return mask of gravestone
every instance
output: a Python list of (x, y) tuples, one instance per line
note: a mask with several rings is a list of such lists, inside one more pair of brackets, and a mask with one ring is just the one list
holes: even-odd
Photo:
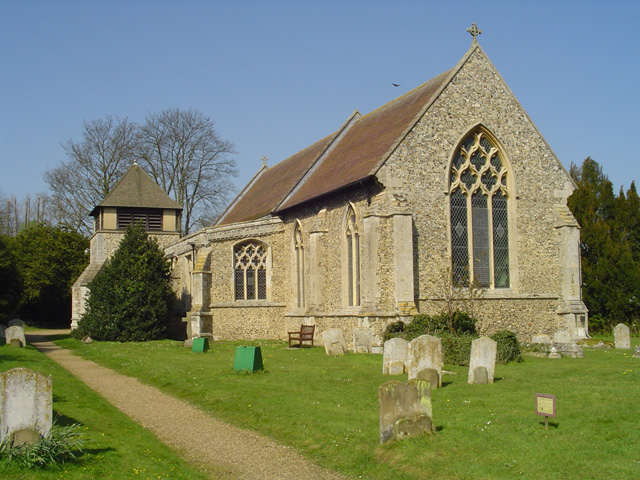
[(405, 364), (408, 359), (408, 355), (409, 343), (405, 340), (401, 338), (392, 338), (384, 343), (383, 356), (383, 374), (394, 375), (402, 375), (405, 371)]
[[(406, 366), (409, 380), (416, 378), (419, 371), (427, 368), (431, 368), (437, 371), (441, 380), (443, 362), (442, 347), (440, 338), (428, 335), (423, 335), (412, 340), (409, 344), (408, 360)], [(437, 387), (442, 386), (439, 381)], [(436, 388), (435, 384), (431, 387)]]
[(395, 381), (387, 382), (379, 387), (379, 409), (380, 443), (384, 443), (393, 439), (399, 439), (407, 437), (422, 435), (433, 431), (431, 394), (431, 387), (425, 380), (414, 379), (406, 383)]
[(488, 371), (486, 367), (482, 366), (478, 366), (473, 369), (473, 382), (469, 382), (477, 385), (490, 383), (489, 380), (490, 380)]
[(532, 336), (532, 340), (531, 341), (532, 343), (547, 344), (551, 344), (552, 340), (550, 336), (546, 334), (538, 334), (540, 335), (536, 335)]
[[(473, 340), (471, 348), (470, 362), (469, 366), (468, 379), (468, 384), (480, 384), (479, 380), (485, 380), (481, 383), (493, 383), (497, 350), (497, 342), (488, 337), (481, 337), (481, 338)], [(483, 367), (486, 371), (486, 379), (477, 379), (475, 375), (478, 367)]]
[(6, 344), (17, 347), (22, 347), (26, 346), (26, 341), (23, 327), (17, 326), (11, 326), (5, 330), (5, 336)]
[(371, 347), (373, 340), (373, 334), (370, 328), (364, 327), (355, 327), (353, 331), (353, 337), (354, 353), (371, 353)]
[(557, 359), (562, 358), (562, 354), (558, 353), (555, 347), (551, 347), (550, 354), (549, 352), (548, 358), (553, 359)]
[(629, 327), (623, 324), (618, 324), (614, 329), (614, 333), (615, 349), (631, 349), (630, 340), (630, 331)]
[(576, 344), (563, 344), (559, 346), (559, 352), (562, 356), (574, 358), (583, 358), (584, 354), (582, 348)]
[(26, 368), (16, 368), (0, 374), (0, 442), (7, 438), (13, 438), (13, 444), (17, 446), (26, 443), (36, 442), (42, 437), (48, 436), (52, 425), (52, 378)]
[(562, 330), (556, 332), (553, 337), (553, 343), (557, 343), (561, 344), (572, 343), (570, 333), (567, 331)]
[(370, 351), (371, 354), (382, 354), (383, 352), (383, 346), (381, 338), (378, 336), (373, 335), (372, 337), (372, 341)]
[(327, 355), (343, 355), (346, 350), (346, 346), (342, 329), (335, 328), (327, 330), (322, 333), (323, 341), (325, 349)]
[(634, 351), (633, 357), (636, 358), (640, 358), (640, 344), (638, 345), (637, 345)]
[(435, 369), (430, 368), (426, 368), (419, 371), (417, 374), (416, 378), (421, 380), (428, 381), (432, 389), (433, 388), (437, 388), (441, 384), (441, 380), (440, 375)]
[(25, 327), (25, 322), (19, 319), (14, 319), (8, 322), (8, 327), (17, 326), (21, 327), (23, 330)]

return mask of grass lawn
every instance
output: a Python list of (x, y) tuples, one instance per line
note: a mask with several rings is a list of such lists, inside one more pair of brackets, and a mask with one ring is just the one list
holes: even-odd
[(64, 425), (78, 423), (84, 442), (82, 452), (77, 452), (77, 461), (44, 470), (9, 467), (0, 470), (0, 479), (63, 479), (67, 480), (106, 479), (206, 479), (205, 475), (180, 458), (148, 431), (139, 426), (62, 368), (32, 347), (18, 348), (0, 345), (0, 372), (19, 367), (25, 367), (53, 377), (53, 411), (58, 424)]
[[(288, 350), (285, 343), (271, 341), (245, 342), (241, 345), (260, 345), (266, 371), (262, 373), (236, 374), (233, 369), (236, 342), (216, 342), (208, 353), (193, 353), (176, 342), (168, 341), (123, 344), (104, 342), (87, 345), (68, 338), (57, 341), (60, 346), (76, 350), (83, 356), (123, 373), (137, 377), (236, 425), (256, 430), (298, 449), (319, 464), (357, 478), (376, 479), (501, 479), (505, 478), (546, 479), (640, 479), (640, 359), (632, 358), (632, 351), (585, 349), (584, 359), (563, 358), (558, 360), (528, 357), (521, 363), (496, 366), (495, 384), (475, 386), (467, 385), (467, 367), (444, 366), (456, 374), (443, 376), (443, 388), (433, 391), (433, 412), (437, 434), (383, 445), (379, 444), (377, 387), (390, 379), (406, 380), (406, 376), (390, 377), (382, 375), (382, 356), (349, 354), (339, 357), (327, 357), (322, 348)], [(534, 415), (534, 393), (551, 394), (557, 396), (557, 418), (551, 418), (548, 432), (544, 427), (544, 417)]]

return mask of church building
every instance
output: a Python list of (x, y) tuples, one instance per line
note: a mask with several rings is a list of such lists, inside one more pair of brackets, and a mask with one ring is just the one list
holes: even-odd
[(116, 246), (127, 224), (142, 219), (150, 233), (157, 236), (171, 262), (174, 287), (182, 303), (188, 338), (209, 337), (216, 339), (287, 339), (287, 332), (299, 330), (301, 324), (314, 325), (318, 343), (326, 329), (341, 328), (349, 340), (355, 327), (368, 327), (379, 337), (390, 322), (409, 321), (415, 314), (437, 314), (453, 303), (471, 308), (483, 335), (509, 329), (528, 342), (532, 336), (567, 331), (574, 340), (588, 335), (587, 310), (581, 298), (579, 226), (566, 204), (576, 185), (475, 39), (480, 32), (474, 25), (469, 31), (474, 36), (471, 47), (454, 67), (364, 116), (355, 110), (336, 131), (270, 168), (265, 164), (229, 205), (216, 224), (180, 239), (180, 208), (136, 164), (92, 213), (97, 223), (91, 242), (91, 263), (74, 285), (73, 327), (83, 311), (87, 284)]
[(473, 26), (473, 45), (453, 68), (364, 116), (356, 110), (336, 131), (272, 167), (263, 166), (232, 202), (214, 226), (196, 232), (165, 248), (172, 262), (175, 288), (182, 299), (189, 338), (208, 336), (217, 339), (286, 339), (288, 331), (298, 330), (301, 324), (316, 325), (316, 335), (330, 328), (342, 328), (347, 340), (355, 327), (369, 327), (379, 336), (390, 322), (410, 320), (413, 314), (439, 314), (453, 298), (472, 300), (480, 332), (489, 334), (506, 328), (528, 342), (533, 335), (568, 330), (573, 340), (587, 336), (587, 311), (582, 299), (578, 225), (566, 204), (575, 184), (476, 40), (479, 31)]

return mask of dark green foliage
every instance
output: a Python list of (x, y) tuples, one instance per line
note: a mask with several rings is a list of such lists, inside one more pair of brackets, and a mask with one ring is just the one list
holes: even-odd
[(7, 243), (11, 241), (10, 237), (0, 236), (0, 323), (5, 323), (13, 317), (17, 311), (20, 292), (20, 282), (15, 258)]
[(79, 432), (80, 424), (75, 424), (64, 426), (59, 426), (54, 423), (48, 437), (42, 438), (36, 443), (17, 446), (13, 446), (10, 438), (6, 438), (0, 445), (0, 464), (10, 464), (19, 466), (25, 468), (44, 468), (55, 465), (62, 464), (68, 461), (76, 458), (74, 451), (79, 451), (83, 442)]
[(613, 186), (598, 164), (592, 158), (587, 158), (580, 167), (572, 164), (570, 172), (578, 188), (568, 200), (568, 205), (581, 227), (581, 242), (583, 297), (593, 319), (590, 323), (590, 330), (594, 333), (610, 333), (614, 325), (623, 322), (628, 324), (640, 318), (640, 201), (633, 181), (626, 193), (621, 189), (617, 197), (613, 191)]
[(470, 361), (471, 349), (472, 343), (475, 338), (478, 338), (477, 335), (467, 333), (458, 335), (453, 335), (446, 333), (440, 336), (442, 344), (442, 348), (444, 353), (444, 363), (455, 365), (468, 366)]
[(169, 266), (157, 244), (156, 239), (149, 238), (141, 226), (129, 226), (126, 231), (123, 239), (115, 253), (96, 276), (88, 285), (90, 292), (87, 301), (87, 310), (79, 322), (79, 327), (73, 335), (77, 337), (90, 336), (93, 340), (126, 341), (144, 341), (163, 338), (170, 313), (176, 299), (171, 289)]
[(490, 336), (493, 340), (497, 342), (497, 356), (496, 361), (499, 363), (507, 363), (511, 361), (521, 362), (522, 358), (522, 354), (520, 344), (516, 336), (512, 331), (504, 330), (496, 333)]
[(89, 261), (85, 251), (89, 246), (88, 240), (80, 234), (63, 229), (42, 224), (31, 224), (19, 232), (17, 236), (10, 238), (8, 244), (13, 254), (21, 285), (18, 313), (22, 319), (31, 324), (47, 327), (60, 326), (68, 326), (71, 316), (71, 286)]
[(392, 323), (387, 326), (383, 335), (383, 342), (387, 342), (386, 341), (396, 337), (402, 337), (406, 327), (405, 323), (401, 321), (397, 321)]

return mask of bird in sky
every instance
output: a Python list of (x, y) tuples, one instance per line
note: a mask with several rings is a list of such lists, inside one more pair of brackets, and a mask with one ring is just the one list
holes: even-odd
[(393, 86), (396, 87), (400, 86), (400, 84), (392, 83)]

